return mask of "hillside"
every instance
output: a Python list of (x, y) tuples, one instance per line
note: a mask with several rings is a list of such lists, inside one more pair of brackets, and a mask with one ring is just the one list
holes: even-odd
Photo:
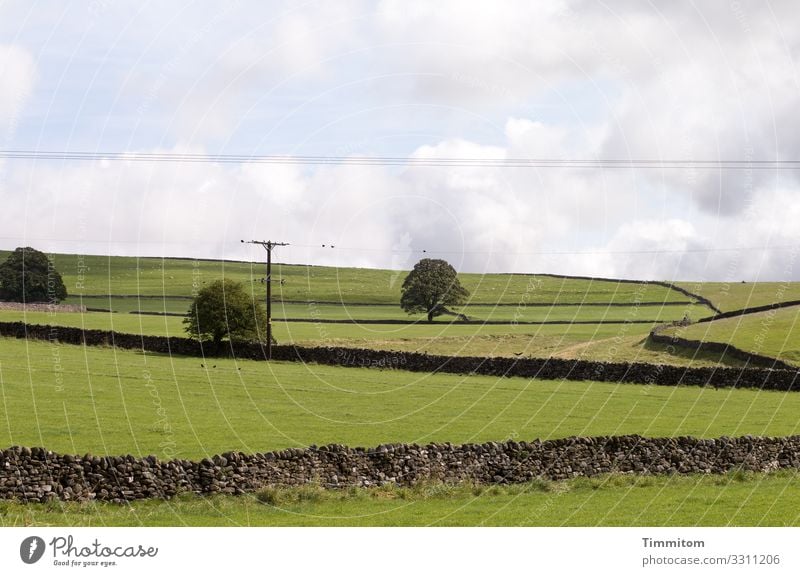
[[(71, 296), (104, 296), (107, 303), (108, 296), (189, 297), (205, 283), (224, 277), (235, 279), (253, 287), (255, 294), (264, 295), (264, 262), (253, 263), (203, 260), (122, 257), (116, 256), (88, 256), (56, 254), (54, 260)], [(639, 302), (689, 302), (689, 298), (681, 293), (659, 285), (642, 283), (517, 274), (459, 274), (460, 281), (470, 292), (469, 304), (496, 305), (605, 303), (632, 304)], [(275, 300), (308, 302), (361, 303), (398, 305), (405, 271), (294, 265), (275, 263), (272, 273), (276, 281), (273, 293)], [(9, 252), (0, 252), (0, 259), (4, 259)]]
[[(694, 320), (712, 315), (713, 311), (680, 292), (658, 284), (539, 275), (501, 274), (459, 274), (461, 281), (472, 292), (468, 304), (455, 310), (467, 315), (473, 324), (452, 323), (452, 317), (442, 317), (432, 324), (423, 323), (424, 315), (408, 315), (399, 308), (400, 287), (406, 272), (275, 264), (273, 272), (276, 282), (273, 293), (274, 333), (279, 342), (312, 346), (329, 345), (415, 351), (449, 355), (558, 357), (611, 361), (639, 361), (699, 366), (740, 364), (723, 357), (687, 354), (648, 344), (646, 334), (656, 325), (688, 317)], [(193, 292), (218, 277), (232, 277), (251, 286), (257, 298), (264, 298), (263, 264), (204, 260), (89, 256), (56, 254), (54, 260), (71, 294), (67, 302), (87, 305), (88, 313), (0, 311), (0, 320), (106, 329), (139, 334), (184, 335), (180, 317), (130, 314), (134, 312), (185, 315)]]
[(736, 282), (732, 283), (714, 282), (699, 283), (681, 282), (676, 282), (677, 285), (691, 292), (708, 299), (723, 312), (727, 312), (747, 308), (795, 300), (800, 300), (800, 282)]
[(557, 438), (575, 435), (614, 435), (638, 433), (647, 436), (787, 435), (796, 431), (800, 394), (669, 386), (538, 380), (350, 368), (282, 362), (172, 357), (102, 347), (58, 346), (58, 366), (53, 365), (53, 348), (48, 342), (3, 339), (0, 353), (4, 390), (0, 398), (0, 410), (5, 416), (0, 432), (0, 446), (20, 445), (39, 446), (70, 453), (157, 455), (164, 457), (198, 458), (231, 450), (254, 452), (334, 442), (363, 447), (390, 442), (480, 442), (508, 438)]
[(774, 357), (800, 366), (800, 305), (695, 324), (687, 327), (670, 329), (664, 334), (678, 334), (685, 339), (729, 344), (747, 352)]

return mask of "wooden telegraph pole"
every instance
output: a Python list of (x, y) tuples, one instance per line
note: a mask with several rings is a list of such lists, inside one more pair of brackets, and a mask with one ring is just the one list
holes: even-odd
[(267, 346), (267, 359), (272, 360), (272, 328), (271, 305), (271, 257), (272, 249), (277, 246), (288, 246), (288, 243), (268, 241), (258, 241), (254, 240), (248, 241), (241, 240), (242, 243), (258, 244), (264, 247), (267, 253), (265, 282), (266, 284), (266, 308), (267, 324), (266, 328)]

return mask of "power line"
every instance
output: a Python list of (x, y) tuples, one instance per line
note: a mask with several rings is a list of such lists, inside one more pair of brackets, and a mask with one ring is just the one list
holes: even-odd
[(562, 168), (585, 169), (689, 169), (712, 170), (794, 170), (800, 168), (800, 160), (730, 159), (706, 160), (680, 159), (597, 159), (523, 158), (446, 158), (367, 156), (253, 155), (170, 153), (132, 152), (86, 152), (23, 150), (0, 150), (0, 159), (44, 161), (96, 161), (169, 163), (256, 164), (301, 165), (384, 166), (504, 168)]
[[(540, 250), (518, 251), (486, 250), (440, 250), (433, 248), (415, 248), (399, 249), (345, 246), (334, 244), (304, 244), (292, 243), (291, 247), (308, 249), (352, 251), (393, 254), (455, 254), (478, 255), (527, 256), (546, 255), (550, 256), (565, 255), (602, 255), (607, 254), (616, 255), (639, 254), (706, 253), (761, 251), (786, 251), (800, 249), (800, 244), (760, 245), (675, 249), (589, 250)], [(184, 241), (154, 240), (93, 240), (68, 238), (41, 237), (37, 238), (27, 237), (23, 240), (30, 242), (56, 242), (104, 245), (114, 244), (192, 246), (199, 244), (213, 246), (218, 246), (225, 241), (188, 242)], [(0, 236), (0, 240), (8, 240), (19, 241), (24, 239), (16, 236)]]
[[(411, 253), (449, 254), (490, 255), (516, 256), (537, 255), (595, 255), (614, 254), (618, 255), (637, 254), (704, 253), (751, 251), (772, 251), (795, 250), (800, 248), (800, 244), (793, 244), (789, 245), (727, 247), (672, 249), (613, 250), (575, 250), (571, 251), (559, 250), (548, 250), (518, 251), (512, 252), (488, 250), (448, 250), (426, 249), (406, 249), (402, 250), (374, 248), (363, 248), (343, 246), (328, 246), (337, 250), (400, 254)], [(316, 245), (293, 244), (294, 247), (311, 248), (320, 248)]]

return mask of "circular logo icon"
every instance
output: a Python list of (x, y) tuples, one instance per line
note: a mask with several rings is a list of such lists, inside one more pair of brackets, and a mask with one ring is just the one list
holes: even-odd
[(41, 537), (35, 536), (30, 536), (23, 540), (20, 546), (20, 556), (23, 562), (27, 564), (33, 564), (40, 560), (45, 551), (45, 542)]

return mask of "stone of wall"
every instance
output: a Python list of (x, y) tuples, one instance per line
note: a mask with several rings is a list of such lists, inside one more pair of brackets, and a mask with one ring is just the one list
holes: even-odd
[[(800, 390), (799, 371), (795, 368), (780, 370), (749, 368), (689, 368), (677, 366), (636, 363), (611, 363), (549, 358), (463, 357), (441, 356), (418, 353), (335, 347), (300, 347), (280, 345), (272, 347), (273, 360), (296, 361), (337, 366), (400, 369), (417, 372), (471, 374), (558, 380), (618, 382), (674, 386), (679, 385), (710, 386), (722, 388), (751, 388), (767, 390), (792, 391)], [(265, 347), (256, 343), (225, 343), (218, 350), (210, 343), (200, 343), (190, 339), (128, 334), (97, 330), (41, 325), (27, 325), (20, 322), (0, 323), (0, 336), (49, 340), (69, 344), (103, 345), (161, 353), (200, 357), (233, 357), (255, 360), (264, 360), (266, 356)]]
[(197, 461), (183, 460), (161, 461), (155, 457), (73, 455), (57, 454), (42, 448), (11, 447), (0, 452), (0, 499), (42, 502), (55, 499), (76, 501), (97, 500), (120, 502), (146, 498), (169, 498), (179, 493), (214, 494), (238, 494), (256, 491), (267, 486), (296, 486), (313, 482), (329, 488), (391, 484), (406, 486), (428, 481), (454, 483), (467, 481), (482, 484), (522, 483), (539, 478), (557, 480), (611, 473), (631, 473), (652, 475), (725, 473), (732, 470), (767, 471), (800, 467), (800, 436), (776, 438), (752, 437), (701, 439), (691, 437), (645, 438), (638, 436), (576, 437), (553, 440), (491, 442), (480, 444), (388, 444), (366, 449), (332, 445), (253, 454), (230, 452)]

